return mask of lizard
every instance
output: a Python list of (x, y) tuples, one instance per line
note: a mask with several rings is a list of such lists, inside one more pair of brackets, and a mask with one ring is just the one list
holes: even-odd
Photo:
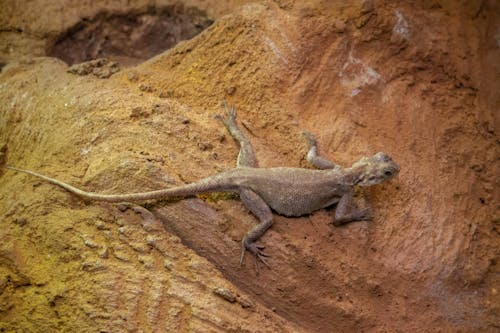
[(241, 266), (246, 250), (254, 256), (256, 265), (259, 261), (268, 266), (267, 260), (269, 256), (257, 242), (273, 224), (273, 212), (288, 217), (299, 217), (336, 204), (334, 225), (338, 226), (345, 223), (371, 219), (370, 208), (360, 209), (356, 203), (354, 187), (375, 185), (395, 177), (401, 169), (386, 153), (380, 152), (368, 157), (363, 157), (346, 169), (318, 154), (316, 138), (310, 132), (304, 132), (308, 147), (306, 160), (318, 169), (283, 167), (259, 168), (252, 144), (237, 125), (234, 104), (230, 109), (224, 100), (226, 116), (217, 115), (239, 146), (239, 151), (236, 167), (188, 184), (153, 191), (124, 194), (103, 194), (85, 191), (64, 182), (33, 171), (10, 166), (6, 168), (35, 176), (60, 187), (84, 199), (109, 202), (133, 202), (172, 197), (186, 197), (209, 192), (233, 192), (238, 194), (242, 202), (259, 220), (259, 224), (247, 232), (242, 240)]

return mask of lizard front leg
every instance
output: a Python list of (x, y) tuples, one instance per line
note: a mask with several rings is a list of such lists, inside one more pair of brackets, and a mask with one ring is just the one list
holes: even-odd
[(370, 210), (369, 208), (361, 209), (357, 205), (354, 198), (354, 188), (349, 188), (346, 193), (342, 196), (336, 207), (334, 225), (339, 226), (339, 225), (354, 221), (368, 220), (371, 219)]
[(240, 259), (240, 265), (242, 264), (245, 252), (248, 251), (254, 255), (255, 259), (256, 270), (258, 271), (258, 262), (259, 260), (267, 266), (269, 266), (265, 258), (269, 256), (262, 251), (264, 247), (260, 246), (255, 243), (271, 226), (273, 223), (273, 215), (271, 209), (266, 203), (258, 194), (251, 190), (246, 188), (244, 188), (239, 191), (240, 198), (245, 206), (259, 219), (260, 223), (245, 235), (242, 241), (242, 253)]

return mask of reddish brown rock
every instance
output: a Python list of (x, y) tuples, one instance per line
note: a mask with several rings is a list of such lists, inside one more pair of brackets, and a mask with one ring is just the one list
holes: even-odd
[(38, 1), (26, 6), (7, 4), (0, 15), (0, 61), (5, 65), (0, 74), (0, 146), (7, 164), (32, 169), (92, 191), (120, 193), (155, 189), (195, 180), (234, 166), (238, 147), (230, 140), (223, 140), (224, 128), (213, 116), (222, 111), (221, 102), (225, 96), (235, 105), (263, 166), (308, 166), (303, 157), (307, 149), (301, 132), (308, 129), (318, 135), (321, 153), (346, 166), (362, 156), (385, 150), (402, 166), (398, 179), (363, 193), (374, 206), (375, 220), (331, 227), (331, 211), (296, 219), (280, 217), (261, 241), (271, 255), (272, 270), (263, 269), (257, 277), (249, 257), (241, 269), (238, 264), (241, 237), (256, 221), (234, 196), (210, 195), (186, 200), (147, 204), (152, 216), (143, 210), (81, 201), (58, 188), (27, 176), (4, 170), (0, 182), (0, 329), (35, 331), (236, 331), (291, 332), (478, 331), (493, 332), (500, 327), (498, 193), (498, 120), (500, 75), (499, 6), (493, 1), (427, 1), (415, 3), (392, 1), (310, 2), (286, 1), (257, 3), (192, 1), (183, 13), (198, 13), (215, 22), (200, 34), (133, 68), (127, 58), (120, 71), (105, 79), (67, 74), (68, 64), (54, 58), (35, 58), (50, 54), (51, 47), (83, 19), (162, 13), (137, 2), (128, 8), (118, 1), (93, 2), (86, 5)]

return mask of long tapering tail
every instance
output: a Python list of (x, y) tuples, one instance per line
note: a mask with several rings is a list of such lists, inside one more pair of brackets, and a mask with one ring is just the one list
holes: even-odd
[(194, 183), (174, 187), (170, 188), (146, 192), (142, 192), (126, 194), (103, 194), (92, 192), (88, 192), (80, 189), (61, 181), (32, 171), (11, 166), (5, 166), (9, 169), (29, 174), (44, 180), (48, 182), (63, 188), (68, 191), (80, 197), (92, 200), (111, 202), (140, 201), (165, 198), (176, 196), (189, 196), (201, 193), (216, 191), (225, 191), (230, 189), (226, 188), (217, 181), (218, 177), (214, 177), (206, 178)]

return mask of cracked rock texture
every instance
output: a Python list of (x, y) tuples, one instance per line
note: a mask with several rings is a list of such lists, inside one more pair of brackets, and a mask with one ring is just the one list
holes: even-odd
[(214, 115), (221, 113), (223, 98), (236, 105), (240, 123), (255, 146), (261, 166), (309, 166), (305, 160), (306, 146), (302, 130), (316, 133), (322, 154), (346, 167), (363, 156), (383, 150), (402, 166), (399, 176), (389, 183), (367, 189), (362, 194), (373, 205), (374, 220), (333, 227), (331, 209), (300, 218), (275, 217), (276, 223), (260, 241), (271, 255), (271, 270), (264, 267), (257, 277), (250, 257), (239, 267), (240, 239), (256, 221), (234, 195), (210, 194), (184, 200), (173, 199), (136, 206), (86, 202), (54, 186), (24, 174), (0, 168), (0, 332), (408, 332), (497, 332), (500, 328), (500, 272), (498, 259), (500, 245), (499, 166), (500, 7), (496, 1), (195, 1), (34, 1), (4, 1), (0, 16), (0, 163), (34, 170), (94, 192), (123, 193), (157, 189), (193, 181), (235, 166), (237, 148)]

